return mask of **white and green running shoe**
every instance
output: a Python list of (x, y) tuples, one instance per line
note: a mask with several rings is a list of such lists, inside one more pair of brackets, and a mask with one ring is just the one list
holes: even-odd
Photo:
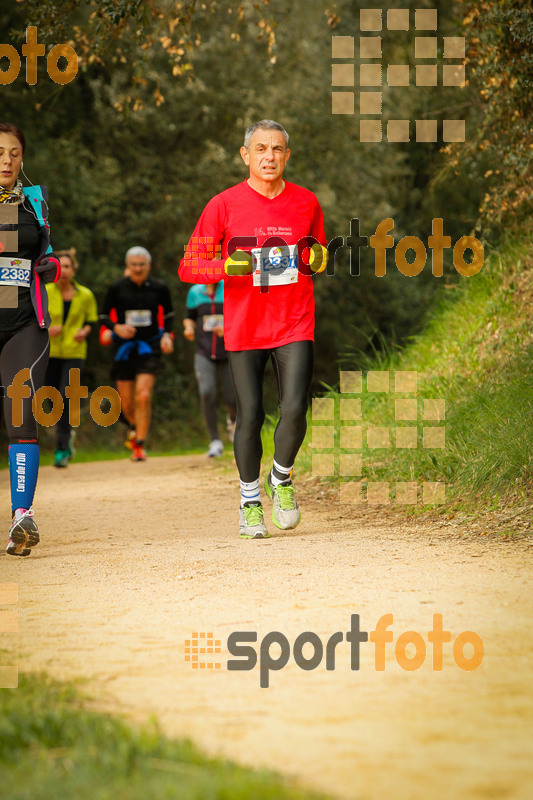
[(285, 481), (274, 487), (270, 481), (270, 472), (265, 479), (265, 490), (269, 498), (273, 501), (272, 516), (272, 520), (277, 527), (283, 530), (293, 529), (298, 525), (301, 519), (301, 513), (295, 498), (295, 491), (291, 481)]
[(241, 538), (256, 539), (269, 538), (269, 534), (264, 521), (264, 514), (262, 504), (257, 501), (252, 501), (246, 503), (239, 508), (239, 533)]

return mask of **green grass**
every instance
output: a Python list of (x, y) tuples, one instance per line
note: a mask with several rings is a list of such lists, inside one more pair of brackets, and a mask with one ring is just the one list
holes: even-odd
[(290, 785), (277, 774), (242, 768), (228, 761), (206, 757), (187, 740), (171, 740), (163, 736), (154, 725), (137, 731), (118, 717), (86, 710), (84, 700), (73, 686), (55, 683), (42, 676), (22, 676), (18, 689), (0, 690), (0, 753), (1, 795), (4, 800), (92, 800), (210, 800), (316, 800), (326, 797)]
[[(126, 460), (129, 455), (124, 443), (126, 429), (119, 422), (107, 430), (96, 425), (87, 413), (78, 431), (75, 445), (76, 453), (72, 463), (84, 463), (96, 461)], [(172, 435), (161, 434), (155, 430), (151, 433), (147, 442), (147, 451), (150, 456), (172, 456), (202, 454), (206, 453), (208, 445), (208, 434), (199, 427), (190, 425), (185, 433)], [(55, 438), (55, 429), (40, 427), (39, 437), (41, 466), (53, 465), (54, 460)], [(7, 442), (0, 442), (0, 469), (6, 469), (8, 465), (7, 456)], [(231, 444), (223, 436), (226, 450), (231, 451)], [(225, 424), (220, 431), (225, 431)]]
[[(128, 451), (121, 444), (112, 449), (109, 447), (84, 445), (76, 448), (76, 455), (71, 463), (87, 463), (100, 461), (127, 460), (129, 456)], [(207, 444), (185, 447), (174, 446), (167, 449), (153, 449), (148, 446), (147, 452), (149, 457), (203, 454), (207, 451)], [(44, 447), (41, 441), (40, 466), (54, 465), (54, 452), (48, 447)], [(7, 446), (3, 452), (0, 451), (0, 469), (8, 469)], [(226, 442), (226, 449), (230, 451), (231, 445)]]

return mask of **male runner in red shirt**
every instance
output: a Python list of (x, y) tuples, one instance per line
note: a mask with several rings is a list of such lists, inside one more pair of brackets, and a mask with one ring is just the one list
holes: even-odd
[(265, 416), (262, 399), (264, 371), (268, 360), (272, 359), (278, 382), (280, 417), (274, 435), (275, 450), (273, 467), (265, 482), (265, 490), (273, 502), (272, 518), (277, 527), (284, 530), (296, 527), (301, 519), (291, 480), (294, 461), (306, 433), (306, 414), (313, 369), (314, 313), (313, 273), (325, 269), (327, 257), (322, 211), (315, 194), (283, 179), (283, 173), (290, 155), (287, 132), (280, 124), (271, 120), (263, 120), (248, 127), (240, 154), (249, 170), (248, 179), (215, 196), (206, 206), (196, 226), (179, 267), (181, 280), (196, 283), (211, 283), (225, 278), (225, 340), (237, 398), (237, 416), (234, 447), (241, 488), (241, 505), (239, 510), (240, 536), (244, 538), (268, 538), (259, 491), (260, 462), (262, 453), (261, 430)]

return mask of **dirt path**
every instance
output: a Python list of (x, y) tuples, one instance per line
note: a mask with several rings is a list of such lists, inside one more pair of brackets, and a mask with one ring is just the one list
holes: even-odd
[[(402, 518), (335, 504), (311, 486), (300, 494), (304, 517), (299, 529), (261, 541), (240, 541), (236, 533), (234, 469), (208, 465), (201, 456), (149, 460), (145, 465), (122, 462), (71, 465), (68, 470), (42, 469), (36, 506), (43, 540), (29, 559), (0, 557), (0, 582), (19, 585), (19, 633), (2, 633), (1, 646), (11, 653), (3, 660), (24, 669), (45, 669), (58, 678), (85, 676), (100, 705), (142, 721), (156, 713), (166, 733), (191, 736), (202, 747), (245, 763), (273, 767), (311, 786), (360, 800), (473, 800), (499, 798), (528, 799), (533, 796), (533, 618), (530, 587), (532, 544), (527, 538), (511, 541), (464, 535), (464, 529), (435, 522), (401, 523)], [(269, 689), (259, 688), (259, 671), (227, 671), (227, 636), (234, 631), (258, 631), (259, 641), (270, 631), (282, 631), (292, 645), (299, 632), (315, 631), (324, 644), (334, 631), (348, 632), (351, 614), (360, 614), (362, 630), (372, 631), (381, 616), (393, 613), (394, 644), (387, 644), (386, 671), (374, 670), (374, 644), (361, 645), (361, 670), (350, 670), (350, 647), (345, 641), (337, 646), (336, 671), (299, 669), (292, 657), (284, 670), (271, 673)], [(394, 647), (399, 634), (412, 629), (427, 639), (434, 613), (441, 613), (453, 639), (466, 629), (482, 637), (486, 655), (480, 668), (466, 673), (457, 667), (446, 644), (443, 671), (433, 671), (430, 644), (424, 664), (416, 671), (406, 671), (395, 662)], [(221, 669), (193, 669), (184, 659), (184, 643), (195, 632), (212, 632), (222, 642)], [(8, 509), (7, 487), (4, 482), (1, 508)], [(311, 657), (311, 644), (302, 653)]]

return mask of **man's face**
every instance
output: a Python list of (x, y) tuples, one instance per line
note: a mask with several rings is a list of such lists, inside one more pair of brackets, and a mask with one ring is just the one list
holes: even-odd
[(126, 262), (126, 267), (129, 271), (128, 276), (134, 283), (140, 286), (147, 278), (150, 271), (151, 265), (150, 261), (144, 256), (130, 256)]
[(258, 181), (274, 182), (280, 179), (290, 155), (290, 151), (286, 146), (284, 136), (281, 131), (257, 129), (252, 136), (248, 150), (242, 147), (240, 152), (245, 164), (249, 167), (251, 177)]

